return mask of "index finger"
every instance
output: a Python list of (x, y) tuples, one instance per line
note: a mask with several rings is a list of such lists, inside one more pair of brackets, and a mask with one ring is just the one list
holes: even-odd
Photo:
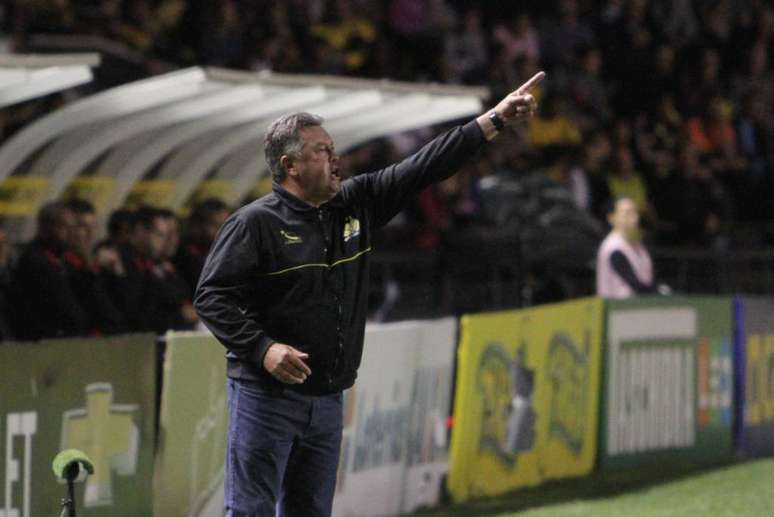
[(292, 354), (287, 357), (289, 363), (298, 369), (302, 371), (307, 375), (311, 375), (311, 370), (301, 358), (299, 355)]
[(516, 90), (516, 93), (520, 95), (527, 92), (543, 80), (546, 75), (544, 71), (540, 71), (531, 78)]

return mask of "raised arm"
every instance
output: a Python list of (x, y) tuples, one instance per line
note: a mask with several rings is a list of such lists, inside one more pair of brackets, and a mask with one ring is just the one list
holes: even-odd
[(372, 225), (376, 227), (384, 225), (404, 207), (409, 199), (415, 196), (429, 185), (449, 177), (456, 173), (466, 161), (475, 156), (486, 140), (490, 140), (509, 125), (532, 116), (537, 108), (535, 98), (528, 92), (546, 76), (540, 72), (500, 101), (496, 106), (467, 124), (456, 127), (432, 140), (414, 154), (399, 162), (379, 171), (354, 177), (342, 186), (344, 198), (358, 198), (371, 207), (373, 215)]

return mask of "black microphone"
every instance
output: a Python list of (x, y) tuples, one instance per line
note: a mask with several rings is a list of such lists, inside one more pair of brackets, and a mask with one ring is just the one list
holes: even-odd
[(69, 482), (76, 481), (82, 475), (84, 479), (87, 474), (93, 474), (94, 470), (93, 464), (89, 457), (82, 451), (75, 449), (66, 449), (57, 454), (53, 460), (52, 467), (54, 473), (58, 479)]

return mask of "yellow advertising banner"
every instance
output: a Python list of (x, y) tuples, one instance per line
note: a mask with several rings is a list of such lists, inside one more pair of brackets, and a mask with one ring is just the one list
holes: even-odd
[(174, 198), (176, 184), (174, 180), (167, 180), (156, 179), (152, 180), (144, 180), (135, 184), (125, 202), (125, 206), (131, 208), (135, 208), (143, 204), (161, 208), (169, 206)]
[(604, 308), (602, 300), (589, 298), (581, 300), (523, 310), (464, 316), (461, 321), (461, 328), (448, 487), (455, 501), (497, 495), (523, 486), (536, 485), (546, 480), (585, 475), (592, 470), (596, 456), (601, 354)]
[(179, 211), (179, 216), (188, 217), (195, 205), (209, 199), (217, 199), (228, 203), (233, 187), (233, 181), (229, 179), (208, 179), (199, 184), (184, 205)]
[(223, 199), (227, 198), (231, 193), (233, 186), (232, 180), (226, 179), (208, 179), (199, 184), (191, 197), (191, 203), (195, 204), (210, 198)]
[(48, 191), (48, 177), (36, 176), (17, 175), (6, 178), (0, 185), (0, 216), (17, 216), (21, 217), (35, 214), (46, 195)]
[(67, 199), (75, 198), (87, 200), (93, 204), (97, 211), (101, 212), (106, 205), (107, 201), (113, 190), (115, 182), (115, 178), (104, 176), (80, 176), (72, 181), (68, 186), (63, 197)]

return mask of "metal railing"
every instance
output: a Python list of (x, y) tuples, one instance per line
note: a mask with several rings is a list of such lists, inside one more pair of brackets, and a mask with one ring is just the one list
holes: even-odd
[[(378, 320), (436, 317), (442, 315), (522, 307), (573, 298), (593, 295), (595, 290), (594, 271), (591, 266), (583, 270), (569, 271), (543, 265), (540, 270), (519, 270), (518, 264), (499, 261), (495, 263), (483, 263), (479, 255), (468, 269), (453, 267), (443, 252), (392, 251), (376, 254), (373, 261), (370, 306), (372, 318)], [(668, 284), (676, 294), (741, 294), (774, 295), (774, 249), (734, 252), (671, 248), (657, 248), (650, 250), (658, 282)]]
[(735, 293), (766, 294), (774, 294), (774, 249), (747, 251), (690, 250), (671, 248), (659, 248), (650, 250), (658, 280), (669, 285), (678, 292), (693, 294), (731, 294)]

